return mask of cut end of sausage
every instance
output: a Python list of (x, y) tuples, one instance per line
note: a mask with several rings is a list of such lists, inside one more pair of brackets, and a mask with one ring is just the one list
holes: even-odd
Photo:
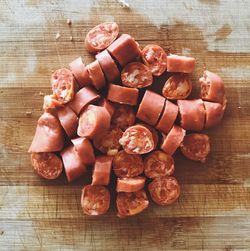
[(118, 178), (117, 180), (117, 184), (116, 191), (119, 192), (135, 192), (140, 190), (144, 188), (145, 182), (145, 177), (135, 177), (133, 178)]

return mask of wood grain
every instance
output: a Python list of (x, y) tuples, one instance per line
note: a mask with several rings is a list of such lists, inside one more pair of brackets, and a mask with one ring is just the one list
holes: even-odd
[[(0, 74), (0, 250), (179, 250), (250, 250), (250, 112), (250, 42), (250, 1), (223, 0), (157, 1), (128, 1), (131, 8), (122, 8), (118, 1), (112, 0), (61, 1), (37, 0), (18, 1), (0, 0), (0, 43), (1, 49)], [(42, 111), (43, 95), (50, 92), (49, 84), (51, 71), (61, 67), (67, 67), (69, 62), (81, 54), (87, 64), (95, 58), (84, 49), (84, 37), (88, 30), (100, 22), (113, 20), (119, 23), (121, 32), (129, 33), (137, 39), (141, 46), (151, 43), (158, 43), (168, 52), (195, 56), (197, 60), (197, 67), (191, 78), (195, 87), (191, 97), (197, 96), (199, 89), (197, 81), (205, 67), (220, 74), (225, 82), (228, 106), (221, 126), (205, 131), (211, 138), (212, 152), (205, 164), (195, 163), (184, 158), (178, 151), (175, 156), (176, 164), (176, 175), (182, 187), (182, 194), (177, 203), (168, 207), (159, 207), (152, 203), (149, 209), (139, 216), (122, 220), (115, 217), (115, 207), (108, 214), (97, 218), (87, 217), (82, 214), (79, 203), (82, 186), (90, 182), (90, 173), (72, 184), (67, 184), (64, 174), (56, 181), (46, 181), (36, 176), (33, 172), (27, 150), (34, 134), (36, 122)], [(165, 77), (157, 79), (157, 84), (163, 84)], [(72, 25), (68, 26), (66, 22), (67, 17), (72, 19)], [(55, 37), (58, 31), (62, 36), (56, 41)]]

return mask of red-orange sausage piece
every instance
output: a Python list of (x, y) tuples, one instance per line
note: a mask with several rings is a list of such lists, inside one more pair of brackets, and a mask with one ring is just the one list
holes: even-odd
[(92, 53), (96, 53), (105, 49), (116, 39), (119, 33), (119, 29), (118, 25), (114, 22), (106, 22), (98, 25), (91, 29), (87, 34), (85, 40), (85, 46), (88, 51)]
[(62, 172), (62, 161), (56, 154), (52, 153), (32, 153), (31, 156), (31, 162), (34, 169), (38, 175), (46, 179), (52, 180), (53, 179), (57, 179), (55, 178), (59, 177)]
[(122, 83), (124, 86), (136, 88), (144, 88), (149, 86), (152, 85), (153, 81), (153, 77), (150, 69), (145, 65), (139, 62), (133, 62), (128, 64), (122, 69), (121, 76)]
[(204, 134), (193, 133), (185, 136), (183, 141), (180, 146), (180, 148), (184, 156), (185, 156), (189, 159), (196, 161), (206, 162), (206, 158), (210, 151), (210, 147), (209, 138), (208, 136)]
[(158, 94), (148, 90), (146, 90), (137, 112), (136, 117), (148, 124), (153, 126), (156, 125), (156, 124), (159, 119), (164, 107), (165, 99), (165, 98)]
[(163, 74), (166, 71), (167, 67), (167, 56), (165, 52), (162, 47), (161, 47), (157, 45), (151, 44), (146, 46), (145, 46), (142, 51), (142, 59), (145, 65), (147, 65), (151, 71), (154, 76), (159, 76)]
[(107, 110), (103, 107), (92, 105), (88, 105), (85, 110), (84, 110), (80, 116), (79, 121), (79, 125), (77, 130), (77, 134), (82, 137), (85, 137), (93, 139), (99, 135), (103, 134), (105, 132), (109, 129), (110, 125), (110, 119), (111, 121), (110, 115)]
[(58, 108), (63, 107), (63, 104), (59, 102), (54, 94), (50, 95), (46, 95), (44, 96), (43, 109), (46, 112), (52, 113)]
[(205, 110), (203, 102), (201, 99), (196, 99), (194, 100), (178, 100), (177, 102), (181, 119), (181, 127), (185, 129), (185, 130), (200, 131), (204, 128), (205, 118)]
[(80, 177), (84, 174), (86, 173), (86, 167), (82, 160), (82, 159), (75, 147), (73, 145), (69, 145), (71, 146), (66, 147), (60, 154), (62, 158), (66, 175), (68, 182), (70, 182)]
[(171, 76), (166, 82), (162, 90), (162, 95), (166, 98), (170, 100), (186, 99), (190, 94), (192, 90), (192, 83), (188, 75), (186, 74), (174, 74), (176, 75)]
[(112, 55), (112, 57), (116, 59), (118, 63), (122, 66), (124, 66), (135, 59), (141, 56), (141, 51), (138, 44), (134, 39), (134, 38), (127, 34), (122, 34), (119, 38), (112, 43), (107, 49), (110, 54)]
[(206, 111), (205, 126), (204, 128), (206, 129), (210, 128), (219, 124), (223, 117), (225, 108), (221, 105), (222, 104), (210, 102), (204, 101), (205, 111)]
[(112, 124), (113, 124), (120, 128), (124, 131), (125, 130), (129, 127), (135, 124), (135, 113), (132, 107), (128, 105), (114, 104), (115, 109), (114, 113), (112, 117)]
[(94, 150), (91, 143), (87, 138), (83, 138), (79, 137), (80, 138), (75, 138), (70, 141), (73, 143), (75, 151), (77, 152), (82, 162), (86, 165), (90, 165), (94, 164), (95, 160)]
[(86, 107), (89, 103), (94, 102), (100, 98), (100, 97), (96, 91), (91, 87), (87, 86), (88, 87), (84, 87), (79, 91), (77, 92), (74, 98), (69, 104), (70, 108), (77, 114), (79, 114), (82, 110), (82, 109)]
[(161, 146), (161, 149), (166, 153), (169, 155), (173, 155), (177, 149), (180, 145), (183, 140), (184, 137), (186, 133), (186, 131), (182, 128), (178, 126), (174, 125), (170, 131), (166, 136), (164, 134), (163, 142)]
[(165, 106), (162, 114), (156, 126), (156, 130), (157, 129), (166, 134), (169, 132), (173, 125), (177, 117), (178, 113), (178, 106), (167, 100), (165, 100)]
[(110, 204), (110, 194), (109, 190), (105, 187), (103, 186), (99, 186), (87, 185), (83, 188), (82, 192), (81, 201), (81, 206), (83, 210), (84, 213), (88, 215), (99, 215), (104, 214), (108, 211)]
[(51, 84), (53, 93), (60, 104), (64, 104), (67, 103), (73, 99), (75, 92), (75, 80), (73, 75), (70, 70), (69, 70), (65, 68), (61, 68), (63, 69), (59, 69), (54, 72), (51, 77)]
[(134, 154), (132, 155), (127, 153), (123, 150), (114, 156), (113, 163), (113, 170), (117, 177), (122, 178), (128, 178), (135, 177), (141, 174), (142, 173), (144, 168), (142, 158), (140, 155)]
[(157, 146), (159, 141), (159, 135), (157, 130), (153, 127), (146, 124), (142, 124), (144, 123), (140, 124), (140, 125), (144, 126), (149, 129), (152, 134), (154, 143), (154, 150)]
[(170, 72), (178, 72), (187, 73), (191, 73), (194, 71), (195, 65), (195, 58), (185, 56), (181, 56), (172, 54), (167, 56), (167, 71)]
[(130, 193), (125, 192), (121, 192), (117, 194), (116, 203), (118, 212), (117, 216), (122, 218), (128, 216), (132, 216), (140, 213), (146, 209), (148, 207), (149, 203), (147, 196), (144, 190), (139, 190), (141, 191), (133, 192), (128, 192)]
[(110, 55), (107, 50), (104, 50), (96, 55), (96, 59), (97, 59), (103, 71), (107, 81), (110, 82), (112, 82), (119, 78), (120, 74), (120, 73), (117, 66), (115, 62)]
[(140, 190), (144, 188), (145, 182), (145, 177), (135, 177), (133, 178), (118, 178), (117, 180), (117, 184), (116, 191), (119, 192), (135, 192)]
[(164, 177), (160, 177), (156, 178), (149, 184), (148, 189), (150, 193), (152, 200), (156, 203), (160, 205), (168, 205), (173, 203), (179, 198), (180, 192), (180, 187), (177, 180), (173, 177), (170, 177), (166, 176)]
[(63, 148), (64, 144), (64, 137), (63, 130), (58, 119), (53, 115), (49, 113), (45, 113), (41, 115), (41, 116), (38, 120), (35, 134), (30, 147), (28, 151), (31, 152), (54, 152), (59, 151)]
[(110, 181), (110, 176), (112, 165), (112, 161), (113, 157), (107, 156), (98, 156), (95, 163), (92, 176), (92, 185), (108, 185)]
[(122, 136), (123, 133), (121, 129), (117, 127), (111, 126), (107, 132), (98, 136), (93, 139), (93, 143), (96, 149), (97, 149), (103, 153), (105, 153), (110, 156), (116, 155), (121, 147), (119, 141)]
[(150, 130), (146, 127), (142, 125), (135, 125), (128, 128), (127, 128), (119, 142), (123, 147), (123, 148), (127, 153), (132, 154), (144, 154), (149, 152), (153, 150), (155, 147), (154, 139), (152, 134)]
[(59, 109), (58, 108), (57, 115), (59, 120), (62, 126), (69, 138), (71, 138), (76, 135), (78, 124), (78, 118), (76, 115), (69, 106), (65, 106)]
[(83, 62), (82, 57), (78, 57), (69, 64), (69, 67), (75, 78), (79, 86), (79, 87), (83, 87), (91, 84), (91, 80), (89, 76), (89, 74), (85, 65)]
[(104, 107), (109, 113), (112, 119), (112, 117), (115, 111), (115, 108), (113, 104), (106, 99), (102, 99), (98, 104), (100, 106)]
[(144, 173), (147, 177), (152, 179), (163, 176), (169, 176), (173, 174), (175, 168), (174, 167), (174, 159), (169, 155), (163, 152), (158, 150), (151, 153), (144, 159)]
[(95, 61), (91, 63), (86, 67), (89, 74), (89, 76), (92, 82), (92, 85), (98, 90), (102, 89), (105, 86), (106, 82), (104, 74), (100, 65), (98, 61), (99, 60), (95, 60)]
[(208, 101), (217, 102), (222, 104), (224, 103), (225, 95), (225, 90), (223, 80), (216, 74), (212, 72), (205, 70), (203, 74), (203, 77), (200, 78), (199, 81), (201, 85), (201, 95), (200, 93), (201, 98)]

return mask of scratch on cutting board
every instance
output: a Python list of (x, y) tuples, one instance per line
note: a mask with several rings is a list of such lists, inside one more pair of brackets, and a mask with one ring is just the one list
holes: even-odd
[(28, 55), (26, 57), (26, 65), (24, 69), (24, 72), (28, 74), (32, 73), (34, 72), (36, 67), (37, 59), (36, 55), (34, 51), (30, 50), (28, 53)]

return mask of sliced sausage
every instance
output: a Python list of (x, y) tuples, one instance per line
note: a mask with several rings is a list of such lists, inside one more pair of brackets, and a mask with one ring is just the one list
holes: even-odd
[(93, 171), (92, 178), (92, 185), (108, 185), (110, 181), (110, 176), (112, 165), (112, 161), (113, 157), (107, 156), (98, 156), (96, 159)]
[(167, 57), (166, 53), (163, 49), (163, 48), (157, 45), (151, 44), (146, 46), (145, 46), (142, 51), (142, 59), (145, 65), (147, 65), (151, 71), (154, 76), (159, 76), (163, 74), (166, 71), (167, 67)]
[(70, 108), (77, 114), (79, 114), (82, 110), (84, 108), (90, 103), (94, 102), (100, 98), (100, 97), (96, 91), (91, 87), (87, 86), (88, 87), (84, 87), (79, 91), (77, 92), (73, 100), (69, 104)]
[(170, 72), (178, 72), (187, 73), (191, 73), (194, 71), (195, 65), (195, 58), (185, 56), (181, 56), (172, 54), (167, 56), (167, 71)]
[(193, 133), (185, 136), (183, 141), (180, 146), (181, 151), (186, 158), (196, 161), (206, 162), (206, 158), (210, 151), (210, 147), (209, 138), (208, 136), (204, 134)]
[(96, 53), (101, 51), (107, 48), (117, 37), (119, 33), (119, 29), (118, 25), (114, 22), (106, 22), (98, 25), (91, 29), (87, 34), (85, 40), (85, 46), (88, 51), (92, 53)]
[(49, 113), (45, 113), (41, 115), (41, 116), (38, 120), (35, 134), (30, 147), (28, 151), (31, 152), (54, 152), (59, 151), (63, 148), (64, 144), (64, 137), (63, 130), (58, 119), (53, 115)]
[(98, 61), (96, 60), (88, 65), (87, 66), (87, 70), (89, 74), (91, 81), (92, 81), (92, 85), (98, 90), (102, 89), (105, 86), (106, 82), (104, 74), (100, 65)]
[(119, 141), (122, 136), (123, 133), (121, 129), (115, 126), (111, 126), (108, 131), (103, 134), (96, 137), (95, 137), (93, 141), (95, 148), (104, 153), (110, 156), (116, 155), (121, 147)]
[(87, 86), (91, 84), (91, 80), (89, 76), (89, 74), (85, 65), (83, 62), (82, 57), (78, 57), (69, 64), (69, 67), (75, 78), (80, 88), (81, 87)]
[(69, 106), (65, 106), (59, 109), (58, 108), (57, 115), (59, 120), (62, 126), (69, 138), (71, 138), (76, 135), (78, 124), (78, 118), (71, 108)]
[(122, 69), (121, 76), (122, 83), (124, 86), (136, 88), (144, 88), (149, 86), (152, 85), (153, 81), (153, 77), (150, 68), (145, 65), (139, 62), (133, 62), (128, 64)]
[(140, 155), (134, 154), (129, 154), (122, 150), (123, 151), (119, 151), (118, 154), (115, 155), (113, 161), (113, 170), (117, 177), (122, 178), (130, 178), (135, 177), (141, 174), (142, 173), (144, 168), (143, 165), (142, 157)]
[(107, 49), (108, 51), (112, 56), (112, 57), (116, 59), (118, 63), (122, 66), (124, 66), (135, 59), (139, 57), (140, 57), (141, 53), (138, 43), (134, 40), (134, 38), (127, 34), (122, 34), (119, 38), (112, 43)]
[(223, 81), (220, 76), (212, 72), (205, 70), (203, 74), (203, 77), (200, 78), (199, 81), (201, 85), (201, 95), (200, 93), (201, 98), (208, 101), (217, 102), (222, 104), (224, 103), (225, 95), (225, 89)]
[(156, 125), (156, 124), (159, 119), (164, 107), (165, 99), (165, 98), (158, 94), (148, 90), (146, 90), (137, 112), (136, 117), (148, 124), (153, 126)]
[(142, 125), (135, 125), (126, 129), (126, 130), (123, 134), (122, 138), (119, 141), (125, 151), (130, 154), (144, 154), (149, 152), (153, 150), (155, 147), (154, 139), (152, 134), (150, 130), (146, 127)]
[(156, 126), (156, 130), (157, 129), (166, 134), (169, 132), (173, 125), (177, 117), (178, 113), (178, 106), (167, 100), (165, 100), (165, 106), (162, 114)]
[(123, 104), (132, 105), (133, 106), (137, 104), (138, 96), (139, 92), (138, 89), (134, 88), (130, 88), (113, 84), (109, 84), (108, 94), (107, 95), (107, 99), (113, 102), (120, 103), (118, 104)]
[(201, 99), (197, 99), (193, 100), (178, 100), (177, 102), (179, 110), (181, 121), (181, 127), (185, 129), (185, 130), (200, 131), (204, 128), (205, 118), (205, 110), (203, 102)]
[(118, 212), (117, 216), (122, 218), (128, 216), (132, 216), (140, 213), (146, 209), (148, 207), (149, 203), (146, 193), (144, 190), (139, 190), (141, 191), (131, 192), (121, 192), (117, 194), (116, 203)]
[(117, 181), (116, 191), (119, 192), (135, 192), (140, 190), (144, 188), (145, 182), (145, 177), (136, 177), (132, 178), (118, 178)]
[(115, 111), (114, 105), (109, 102), (108, 100), (104, 99), (103, 99), (97, 104), (100, 106), (104, 107), (109, 113), (112, 119), (112, 117)]
[(186, 131), (182, 128), (178, 126), (174, 125), (170, 131), (166, 136), (164, 134), (163, 142), (161, 146), (161, 148), (163, 151), (169, 155), (173, 155), (177, 149), (180, 145), (183, 140), (184, 137), (186, 133)]
[(210, 128), (219, 124), (223, 117), (224, 113), (224, 108), (221, 104), (217, 103), (210, 102), (204, 101), (205, 111), (206, 111), (205, 126), (204, 128), (206, 129)]
[(50, 180), (58, 178), (62, 172), (62, 160), (54, 153), (49, 153), (45, 152), (47, 153), (32, 153), (31, 156), (31, 162), (34, 169), (38, 175), (46, 179), (48, 179)]
[(173, 203), (179, 198), (180, 192), (180, 187), (177, 180), (173, 177), (170, 177), (166, 176), (164, 177), (160, 177), (156, 178), (148, 185), (148, 189), (150, 193), (152, 200), (156, 203), (160, 205), (169, 205)]
[(113, 124), (120, 128), (124, 131), (125, 130), (129, 127), (135, 124), (135, 113), (132, 107), (127, 105), (125, 105), (115, 104), (115, 109), (114, 113), (112, 117), (112, 124)]
[(109, 190), (105, 187), (103, 186), (99, 186), (87, 185), (83, 188), (81, 198), (81, 206), (83, 210), (84, 213), (88, 215), (99, 215), (104, 214), (108, 211), (110, 204), (110, 194)]
[(174, 159), (169, 155), (163, 152), (158, 150), (151, 153), (144, 159), (144, 174), (149, 178), (153, 179), (159, 177), (165, 176), (169, 176), (173, 174), (175, 168), (174, 167)]
[(52, 91), (59, 103), (63, 104), (67, 103), (73, 99), (75, 92), (75, 80), (73, 75), (71, 71), (65, 68), (61, 68), (63, 69), (59, 69), (54, 72), (51, 77), (51, 81)]
[(154, 143), (154, 150), (157, 146), (159, 141), (159, 135), (157, 130), (153, 127), (146, 124), (140, 124), (140, 125), (144, 126), (149, 129), (152, 134)]
[(58, 108), (63, 107), (63, 106), (64, 105), (59, 102), (54, 94), (50, 95), (46, 95), (44, 96), (43, 109), (45, 112), (54, 113), (52, 112)]
[(86, 173), (86, 166), (83, 162), (81, 157), (76, 149), (73, 145), (69, 145), (69, 146), (64, 149), (64, 150), (60, 152), (60, 154), (62, 158), (64, 166), (64, 168), (68, 182), (70, 182), (77, 179)]
[(94, 164), (95, 160), (95, 157), (94, 150), (91, 143), (87, 138), (83, 138), (79, 137), (80, 138), (75, 138), (70, 141), (73, 143), (75, 151), (77, 152), (82, 162), (86, 165), (90, 165)]
[(164, 85), (163, 89), (162, 90), (162, 95), (168, 99), (171, 100), (186, 99), (190, 94), (192, 90), (192, 84), (191, 80), (187, 74), (175, 74), (169, 78)]
[(82, 137), (85, 137), (93, 139), (99, 135), (101, 135), (109, 129), (110, 125), (110, 119), (111, 121), (110, 115), (107, 110), (103, 107), (92, 105), (88, 105), (85, 110), (84, 110), (80, 116), (79, 121), (79, 125), (77, 130), (77, 134)]
[(112, 82), (118, 79), (120, 75), (120, 73), (116, 64), (107, 50), (104, 50), (96, 55), (96, 59), (97, 59), (103, 71), (107, 81), (110, 82)]

